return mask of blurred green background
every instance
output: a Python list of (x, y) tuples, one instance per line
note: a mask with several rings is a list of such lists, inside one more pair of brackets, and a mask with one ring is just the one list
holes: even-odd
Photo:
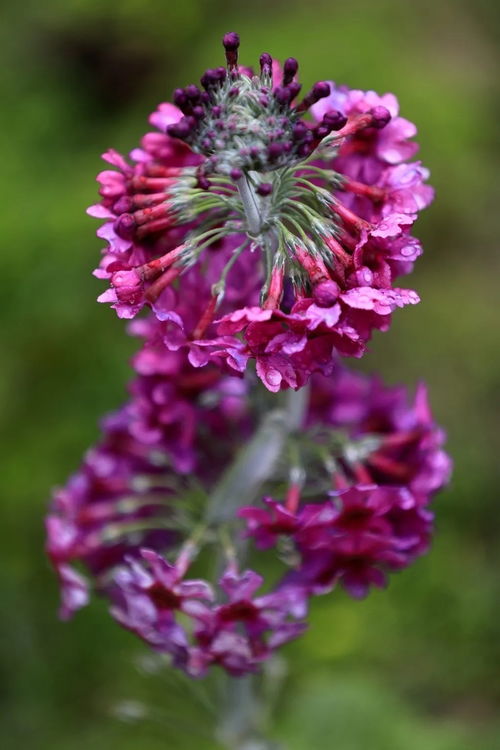
[[(219, 747), (203, 735), (210, 719), (187, 684), (168, 674), (148, 677), (136, 664), (145, 647), (111, 621), (101, 603), (95, 603), (65, 626), (56, 620), (58, 591), (44, 556), (42, 522), (50, 487), (65, 480), (96, 435), (98, 417), (123, 401), (129, 358), (135, 346), (109, 309), (94, 303), (101, 286), (91, 275), (100, 245), (84, 209), (95, 199), (99, 154), (111, 145), (127, 152), (145, 131), (147, 114), (175, 87), (196, 80), (202, 70), (222, 63), (221, 34), (234, 28), (242, 35), (241, 61), (255, 64), (261, 51), (299, 58), (304, 85), (325, 78), (399, 95), (403, 115), (418, 123), (422, 160), (431, 168), (438, 199), (417, 225), (426, 251), (411, 282), (422, 296), (422, 305), (397, 314), (390, 334), (377, 337), (363, 367), (381, 369), (390, 382), (428, 380), (436, 416), (447, 427), (455, 468), (452, 485), (437, 501), (437, 534), (432, 553), (364, 602), (354, 603), (339, 593), (315, 601), (309, 634), (286, 650), (290, 672), (274, 713), (271, 732), (292, 750), (335, 748), (339, 750), (488, 750), (500, 747), (500, 683), (498, 453), (500, 369), (498, 315), (500, 260), (498, 237), (499, 103), (498, 51), (500, 4), (483, 0), (338, 0), (230, 2), (226, 0), (45, 0), (6, 1), (0, 31), (0, 79), (3, 127), (0, 217), (2, 246), (2, 362), (0, 384), (5, 439), (2, 449), (1, 671), (2, 675), (1, 747), (37, 750), (150, 750)], [(125, 699), (153, 704), (151, 721), (124, 723), (112, 717), (112, 707)]]

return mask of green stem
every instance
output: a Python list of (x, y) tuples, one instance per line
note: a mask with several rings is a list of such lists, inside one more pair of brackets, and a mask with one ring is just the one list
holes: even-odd
[(250, 184), (247, 176), (243, 175), (236, 182), (247, 220), (248, 234), (252, 237), (256, 237), (260, 234), (262, 226), (262, 218), (258, 199)]

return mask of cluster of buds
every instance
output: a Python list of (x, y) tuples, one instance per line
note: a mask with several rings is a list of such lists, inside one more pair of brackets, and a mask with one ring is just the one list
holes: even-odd
[[(317, 127), (309, 127), (301, 118), (313, 105), (330, 94), (330, 84), (318, 81), (300, 103), (292, 105), (302, 87), (296, 80), (298, 62), (292, 57), (285, 61), (280, 85), (273, 84), (273, 60), (267, 52), (260, 56), (260, 75), (256, 77), (250, 69), (237, 67), (239, 38), (235, 32), (224, 35), (223, 44), (226, 52), (227, 68), (208, 69), (201, 77), (203, 91), (193, 84), (181, 89), (175, 89), (173, 100), (184, 115), (179, 121), (167, 127), (167, 133), (186, 142), (194, 152), (207, 157), (202, 168), (206, 175), (217, 172), (238, 180), (248, 171), (267, 172), (299, 163), (309, 156), (322, 139), (334, 130), (340, 130), (347, 122), (347, 117), (339, 111), (326, 112)], [(259, 194), (267, 195), (270, 186), (265, 183), (258, 188)]]
[[(341, 585), (356, 599), (428, 550), (433, 525), (432, 499), (450, 476), (450, 461), (443, 449), (444, 434), (434, 423), (423, 384), (411, 401), (403, 388), (387, 388), (378, 379), (350, 372), (341, 362), (343, 356), (362, 357), (373, 330), (388, 330), (394, 309), (419, 302), (416, 292), (394, 286), (396, 277), (410, 272), (422, 249), (410, 232), (420, 210), (433, 200), (427, 170), (415, 161), (414, 125), (399, 117), (397, 99), (320, 82), (299, 102), (298, 62), (290, 57), (282, 67), (267, 54), (260, 55), (260, 75), (238, 64), (239, 35), (230, 32), (223, 38), (227, 67), (206, 70), (200, 88), (192, 84), (174, 91), (173, 103), (161, 103), (149, 120), (157, 130), (146, 134), (127, 159), (111, 150), (103, 156), (112, 167), (98, 174), (100, 200), (88, 213), (104, 222), (96, 234), (107, 243), (95, 275), (110, 285), (98, 300), (109, 303), (143, 342), (132, 363), (136, 373), (127, 404), (104, 420), (102, 441), (87, 453), (81, 468), (54, 496), (47, 522), (48, 553), (62, 586), (61, 616), (67, 618), (87, 602), (92, 588), (109, 600), (111, 616), (195, 678), (217, 664), (234, 676), (254, 671), (278, 647), (305, 631), (310, 598)], [(263, 575), (245, 567), (242, 539), (253, 540), (255, 550), (275, 547), (284, 572), (276, 584), (259, 595)], [(217, 556), (218, 580), (200, 578), (200, 552)]]

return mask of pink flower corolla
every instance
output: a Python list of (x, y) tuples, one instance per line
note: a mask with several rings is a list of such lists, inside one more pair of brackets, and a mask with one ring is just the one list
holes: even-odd
[[(174, 104), (162, 103), (149, 120), (162, 132), (148, 134), (127, 161), (112, 150), (104, 157), (117, 168), (99, 174), (102, 200), (90, 212), (106, 221), (97, 234), (109, 243), (97, 274), (111, 283), (99, 299), (112, 305), (120, 317), (133, 318), (146, 306), (172, 331), (165, 346), (186, 349), (195, 367), (215, 361), (241, 373), (255, 359), (259, 376), (270, 390), (302, 387), (314, 371), (330, 372), (338, 355), (361, 357), (374, 330), (388, 330), (394, 309), (419, 301), (415, 291), (394, 287), (395, 276), (409, 272), (423, 249), (410, 232), (418, 214), (432, 199), (432, 190), (425, 183), (429, 172), (418, 162), (408, 162), (416, 150), (414, 125), (400, 117), (395, 96), (355, 91), (320, 82), (298, 103), (297, 61), (289, 57), (280, 73), (267, 53), (260, 57), (260, 78), (238, 65), (238, 35), (224, 36), (227, 66), (204, 72), (201, 89), (193, 85), (174, 91)], [(197, 320), (186, 323), (185, 309), (192, 289), (188, 276), (198, 284), (194, 307), (202, 309)], [(310, 109), (317, 122), (307, 122), (302, 116)]]
[[(285, 387), (298, 388), (306, 384), (313, 372), (320, 371), (327, 376), (335, 368), (336, 354), (359, 357), (364, 353), (367, 341), (374, 329), (386, 330), (389, 325), (391, 313), (398, 307), (419, 302), (418, 294), (410, 290), (390, 288), (377, 289), (366, 284), (374, 277), (369, 270), (356, 276), (355, 286), (349, 281), (345, 290), (329, 276), (324, 264), (317, 259), (315, 269), (311, 269), (316, 281), (311, 294), (297, 294), (296, 300), (288, 313), (276, 307), (245, 307), (225, 316), (218, 322), (218, 333), (222, 337), (213, 341), (214, 356), (223, 357), (233, 369), (241, 371), (245, 369), (250, 358), (255, 359), (258, 375), (269, 390), (276, 392)], [(236, 339), (236, 334), (243, 334), (242, 340)]]
[(256, 669), (260, 663), (269, 657), (275, 649), (304, 632), (305, 623), (299, 620), (305, 613), (303, 596), (298, 596), (286, 589), (275, 591), (257, 597), (253, 596), (263, 583), (263, 577), (251, 570), (239, 574), (234, 564), (229, 564), (219, 583), (228, 600), (214, 609), (211, 618), (197, 632), (197, 640), (209, 662), (221, 664), (231, 674), (237, 676)]
[(199, 579), (184, 579), (189, 562), (182, 554), (174, 565), (169, 564), (167, 560), (151, 549), (141, 549), (140, 554), (141, 562), (126, 559), (125, 564), (115, 571), (111, 588), (111, 614), (122, 626), (135, 633), (156, 650), (172, 654), (174, 665), (187, 669), (190, 660), (188, 636), (184, 627), (177, 622), (176, 614), (181, 613), (190, 618), (206, 620), (209, 616), (209, 604), (214, 598), (213, 591), (206, 581)]

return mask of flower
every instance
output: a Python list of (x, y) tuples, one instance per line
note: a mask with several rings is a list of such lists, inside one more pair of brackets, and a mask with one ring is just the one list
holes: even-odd
[(156, 650), (170, 653), (174, 659), (174, 664), (185, 668), (189, 659), (188, 637), (184, 627), (176, 622), (176, 613), (180, 612), (191, 618), (206, 618), (209, 611), (209, 603), (215, 598), (212, 589), (205, 581), (197, 579), (184, 580), (189, 561), (188, 556), (181, 553), (176, 563), (172, 565), (155, 551), (148, 549), (140, 549), (142, 563), (132, 560), (124, 560), (128, 564), (119, 568), (114, 574), (111, 595), (112, 603), (111, 614), (120, 624), (138, 635)]
[[(161, 132), (147, 134), (127, 160), (113, 150), (103, 156), (115, 169), (99, 173), (101, 201), (88, 211), (105, 222), (97, 234), (108, 243), (96, 275), (111, 284), (98, 300), (110, 304), (121, 318), (131, 319), (147, 306), (170, 330), (164, 346), (185, 349), (193, 365), (204, 368), (209, 362), (241, 372), (255, 359), (259, 377), (270, 391), (303, 386), (314, 372), (330, 373), (338, 355), (362, 357), (374, 330), (388, 330), (394, 309), (419, 302), (416, 292), (394, 286), (396, 276), (409, 272), (423, 249), (410, 232), (419, 212), (432, 201), (432, 189), (425, 184), (429, 172), (418, 162), (408, 162), (416, 150), (414, 126), (399, 116), (397, 98), (318, 82), (298, 104), (297, 60), (289, 57), (280, 72), (267, 52), (260, 57), (260, 77), (238, 65), (239, 36), (231, 32), (223, 38), (227, 66), (208, 70), (201, 76), (201, 88), (191, 85), (174, 91), (174, 103), (161, 103), (149, 122)], [(316, 122), (302, 119), (310, 109)]]
[(225, 667), (230, 674), (237, 676), (253, 670), (278, 647), (303, 633), (306, 626), (303, 622), (294, 619), (303, 615), (304, 609), (287, 590), (280, 590), (255, 598), (254, 594), (263, 582), (263, 578), (253, 571), (248, 570), (240, 574), (234, 564), (230, 564), (218, 582), (228, 598), (227, 602), (215, 608), (210, 619), (196, 633), (197, 640), (211, 662), (220, 664)]

